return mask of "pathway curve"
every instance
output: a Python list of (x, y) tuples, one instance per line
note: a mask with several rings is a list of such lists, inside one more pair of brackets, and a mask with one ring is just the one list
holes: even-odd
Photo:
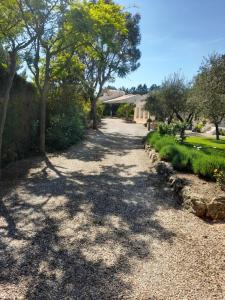
[(151, 170), (150, 162), (141, 144), (141, 139), (146, 133), (146, 129), (141, 125), (125, 123), (117, 119), (106, 119), (99, 132), (90, 131), (85, 141), (62, 154), (49, 156), (45, 162), (35, 158), (32, 166), (27, 173), (25, 179), (16, 181), (13, 188), (8, 189), (5, 182), (1, 187), (0, 216), (0, 299), (139, 299), (170, 299), (177, 300), (186, 299), (190, 300), (225, 299), (225, 225), (208, 223), (177, 207), (170, 191)]

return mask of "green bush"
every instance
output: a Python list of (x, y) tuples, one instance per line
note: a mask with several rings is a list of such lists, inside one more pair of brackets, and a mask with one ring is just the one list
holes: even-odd
[(172, 159), (172, 163), (173, 167), (177, 170), (184, 171), (192, 171), (192, 157), (191, 155), (186, 149), (182, 148), (180, 149), (179, 149), (177, 153), (176, 153)]
[(193, 130), (194, 132), (201, 133), (204, 126), (204, 124), (202, 123), (198, 123), (194, 126)]
[(99, 101), (98, 100), (96, 108), (97, 118), (98, 122), (100, 122), (102, 118), (104, 113), (105, 107), (104, 103), (103, 103)]
[(178, 152), (176, 145), (167, 145), (163, 147), (162, 147), (159, 153), (160, 154), (160, 158), (163, 160), (168, 161), (172, 161), (173, 158)]
[[(7, 116), (4, 130), (3, 141), (3, 149), (2, 156), (3, 166), (12, 161), (26, 157), (30, 151), (37, 147), (39, 142), (38, 135), (38, 130), (34, 131), (33, 124), (38, 122), (39, 116), (39, 104), (38, 99), (35, 88), (32, 84), (28, 82), (20, 76), (16, 74), (13, 83), (12, 89), (10, 93), (10, 99), (7, 112)], [(6, 83), (7, 73), (6, 69), (0, 67), (0, 95)], [(1, 107), (0, 112), (1, 114)]]
[(221, 136), (225, 136), (225, 129), (220, 129), (220, 134)]
[(214, 156), (210, 155), (212, 156), (202, 154), (202, 155), (197, 158), (194, 159), (192, 163), (194, 173), (203, 177), (210, 178), (208, 179), (212, 179), (214, 178), (214, 174), (216, 169), (225, 169), (225, 161), (223, 158)]
[(185, 130), (188, 124), (187, 124), (184, 122), (174, 122), (169, 124), (165, 123), (159, 123), (157, 129), (160, 135), (174, 135), (174, 136), (181, 133), (182, 130)]
[(128, 118), (133, 116), (134, 114), (134, 104), (130, 104), (126, 103), (128, 104), (121, 104), (118, 108), (116, 112), (117, 117), (124, 118), (128, 117)]
[(46, 143), (48, 147), (52, 150), (63, 150), (69, 147), (77, 142), (82, 139), (84, 133), (84, 129), (85, 127), (81, 117), (77, 114), (72, 116), (67, 115), (63, 113), (64, 114), (59, 114), (51, 116), (50, 119), (49, 126), (47, 130), (46, 137)]
[(169, 136), (163, 136), (163, 137), (157, 140), (154, 145), (155, 150), (158, 152), (164, 147), (168, 145), (174, 145), (175, 143), (175, 141), (173, 137)]
[(161, 148), (167, 145), (170, 145), (175, 144), (175, 140), (174, 137), (167, 135), (161, 136), (159, 133), (155, 132), (153, 133), (149, 133), (147, 137), (147, 139), (148, 143), (154, 147), (158, 153), (161, 149)]
[(171, 126), (169, 124), (165, 123), (159, 123), (157, 127), (157, 131), (158, 131), (160, 135), (171, 134)]

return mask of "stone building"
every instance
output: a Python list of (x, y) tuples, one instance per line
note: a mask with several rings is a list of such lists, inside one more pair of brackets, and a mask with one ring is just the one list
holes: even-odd
[(134, 112), (134, 120), (136, 123), (140, 123), (145, 124), (150, 117), (150, 116), (149, 112), (145, 110), (145, 104), (147, 96), (148, 95), (142, 95), (144, 96), (139, 95), (139, 97), (136, 102), (135, 104), (136, 104)]
[(134, 117), (134, 121), (137, 123), (145, 124), (149, 118), (150, 116), (148, 112), (144, 109), (146, 98), (147, 100), (147, 95), (136, 95), (130, 94), (126, 95), (123, 91), (113, 90), (104, 90), (103, 96), (99, 98), (103, 103), (108, 104), (121, 104), (126, 103), (135, 104)]

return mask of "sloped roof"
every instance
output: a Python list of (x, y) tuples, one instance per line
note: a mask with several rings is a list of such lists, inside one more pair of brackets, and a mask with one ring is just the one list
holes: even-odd
[(103, 96), (98, 99), (102, 101), (102, 102), (106, 104), (115, 103), (132, 103), (137, 104), (139, 102), (145, 101), (147, 97), (147, 95), (139, 95), (127, 94), (129, 95), (124, 95), (117, 97), (109, 99), (108, 98), (107, 96)]

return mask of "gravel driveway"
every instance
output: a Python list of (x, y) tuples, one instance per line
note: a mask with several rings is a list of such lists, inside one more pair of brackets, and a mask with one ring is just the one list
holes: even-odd
[[(141, 143), (141, 139), (146, 133), (146, 129), (141, 125), (125, 123), (117, 119), (105, 119), (99, 132), (90, 131), (84, 142), (59, 155), (49, 155), (45, 162), (37, 158), (32, 161), (32, 167), (28, 169), (25, 177), (14, 182), (13, 187), (9, 188), (6, 181), (1, 185), (0, 218), (0, 299), (129, 299), (180, 300), (225, 299), (225, 224), (213, 224), (205, 222), (177, 206), (170, 191), (150, 169), (151, 165)], [(20, 162), (24, 168), (29, 161)]]

